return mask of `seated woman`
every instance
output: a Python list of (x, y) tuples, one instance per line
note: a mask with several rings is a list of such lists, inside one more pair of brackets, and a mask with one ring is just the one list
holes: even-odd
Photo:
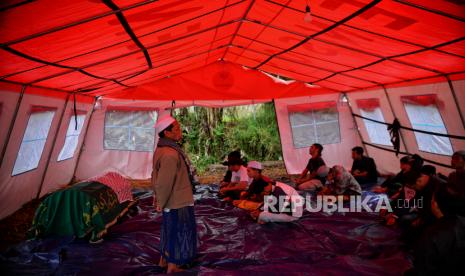
[(248, 210), (254, 210), (258, 209), (263, 202), (265, 195), (269, 195), (271, 193), (272, 185), (270, 180), (266, 177), (262, 175), (262, 164), (256, 161), (249, 161), (247, 168), (247, 172), (248, 176), (252, 179), (252, 182), (246, 191), (242, 192), (240, 196), (240, 200), (233, 201), (233, 204), (237, 207)]
[(360, 195), (362, 191), (360, 185), (357, 181), (352, 174), (345, 170), (345, 168), (339, 165), (335, 165), (329, 170), (327, 178), (328, 183), (319, 194), (322, 195), (342, 195), (346, 196), (355, 195)]
[(258, 209), (251, 212), (251, 216), (260, 224), (264, 224), (270, 222), (290, 222), (298, 220), (303, 215), (304, 198), (300, 196), (296, 190), (290, 186), (286, 184), (278, 182), (273, 182), (271, 195), (265, 198), (266, 202), (265, 203), (264, 208)]
[(240, 193), (247, 190), (248, 186), (251, 181), (247, 174), (247, 169), (242, 165), (243, 163), (242, 159), (235, 152), (228, 157), (228, 167), (231, 171), (231, 177), (230, 182), (222, 182), (220, 186), (219, 197), (225, 198), (223, 200), (230, 201), (235, 199), (239, 199)]

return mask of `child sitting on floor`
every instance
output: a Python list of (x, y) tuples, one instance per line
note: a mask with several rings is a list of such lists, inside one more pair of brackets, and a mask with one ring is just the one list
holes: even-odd
[(264, 224), (270, 222), (290, 222), (298, 220), (303, 214), (304, 199), (298, 193), (294, 188), (286, 184), (278, 182), (274, 182), (272, 188), (272, 192), (270, 196), (265, 197), (265, 201), (264, 207), (251, 212), (252, 218), (257, 219), (258, 224)]
[(240, 200), (233, 201), (233, 204), (237, 207), (248, 210), (256, 210), (263, 202), (265, 195), (269, 195), (271, 192), (271, 181), (266, 177), (262, 175), (262, 164), (256, 161), (252, 161), (248, 163), (247, 172), (248, 176), (253, 180), (249, 187), (246, 191), (241, 193)]

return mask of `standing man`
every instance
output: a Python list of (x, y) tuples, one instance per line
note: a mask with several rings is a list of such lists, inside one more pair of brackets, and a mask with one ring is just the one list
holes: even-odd
[(190, 264), (196, 256), (197, 248), (197, 239), (196, 224), (194, 212), (194, 202), (192, 188), (192, 176), (190, 168), (190, 163), (186, 155), (177, 143), (181, 140), (182, 134), (179, 123), (172, 117), (168, 115), (159, 118), (155, 127), (160, 138), (153, 159), (152, 185), (154, 189), (155, 202), (157, 211), (162, 213), (162, 221), (160, 243), (160, 250), (161, 256), (159, 265), (163, 267), (167, 267), (167, 273), (172, 273), (182, 271), (181, 266)]
[(363, 155), (364, 151), (362, 147), (357, 146), (352, 149), (352, 155), (353, 163), (351, 171), (352, 174), (359, 184), (375, 184), (377, 181), (377, 177), (378, 175), (376, 166), (375, 161), (371, 158)]

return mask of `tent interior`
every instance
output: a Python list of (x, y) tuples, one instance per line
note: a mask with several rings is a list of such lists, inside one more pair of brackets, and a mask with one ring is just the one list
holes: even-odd
[[(290, 174), (300, 174), (308, 160), (308, 148), (315, 142), (323, 143), (325, 161), (330, 165), (351, 166), (350, 148), (363, 146), (367, 155), (375, 159), (381, 174), (397, 173), (399, 158), (405, 155), (418, 154), (444, 174), (451, 173), (450, 159), (453, 152), (465, 149), (465, 5), (463, 1), (415, 0), (309, 0), (217, 0), (213, 1), (185, 0), (22, 1), (12, 0), (0, 3), (0, 219), (8, 217), (29, 201), (46, 196), (73, 181), (82, 181), (100, 176), (108, 172), (116, 172), (128, 179), (150, 179), (152, 170), (152, 158), (157, 139), (154, 128), (158, 116), (177, 108), (193, 106), (221, 107), (270, 102), (274, 104), (286, 170)], [(303, 242), (315, 251), (328, 250), (326, 255), (308, 255), (280, 263), (294, 266), (295, 271), (398, 274), (409, 265), (395, 240), (395, 232), (372, 225), (374, 217), (332, 219), (333, 226), (323, 217), (307, 215), (300, 226), (293, 224), (290, 231), (299, 237), (312, 230), (313, 243), (321, 240), (319, 247), (312, 248), (312, 241)], [(285, 247), (264, 253), (264, 243), (250, 233), (265, 231), (268, 239), (279, 239), (273, 231), (287, 231), (285, 227), (277, 225), (260, 230), (260, 226), (243, 222), (242, 215), (213, 199), (200, 199), (198, 212), (204, 228), (201, 248), (203, 273), (238, 268), (253, 271), (263, 271), (258, 266), (278, 257), (286, 260)], [(118, 273), (159, 273), (149, 260), (157, 256), (155, 246), (126, 252), (114, 240), (135, 239), (142, 234), (127, 221), (110, 229), (108, 239), (97, 250), (79, 242), (66, 245), (77, 250), (94, 250), (93, 269), (105, 268), (105, 262), (96, 256), (110, 250), (143, 255), (143, 259), (128, 261), (132, 266), (113, 268)], [(66, 261), (57, 261), (56, 243), (48, 248), (46, 244), (40, 249), (49, 253), (48, 266), (35, 266), (36, 271), (76, 272), (81, 258), (66, 266)], [(400, 122), (400, 154), (396, 156), (387, 127), (396, 119)], [(131, 220), (153, 219), (147, 199), (141, 196), (138, 216)], [(243, 235), (240, 245), (228, 246), (227, 235)], [(244, 227), (239, 233), (221, 219), (241, 222)], [(160, 229), (146, 221), (138, 225), (155, 232)], [(336, 268), (322, 260), (334, 257), (340, 258)], [(160, 237), (144, 232), (152, 238), (141, 239), (155, 244)], [(382, 247), (391, 255), (383, 256), (376, 250)], [(208, 213), (218, 213), (217, 221), (210, 220)], [(292, 257), (299, 252), (286, 248)], [(226, 236), (212, 234), (213, 228)], [(319, 264), (310, 268), (302, 263)], [(353, 255), (350, 259), (343, 259), (344, 254)], [(323, 231), (317, 225), (333, 230)], [(305, 251), (305, 246), (299, 245), (299, 251)], [(277, 262), (275, 269), (284, 269)]]

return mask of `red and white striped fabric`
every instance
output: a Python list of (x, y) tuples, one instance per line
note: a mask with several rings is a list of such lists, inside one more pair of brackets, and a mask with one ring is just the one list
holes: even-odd
[(133, 201), (133, 197), (131, 191), (131, 184), (129, 181), (119, 174), (115, 172), (109, 172), (102, 176), (97, 177), (92, 179), (92, 180), (103, 184), (111, 188), (117, 195), (118, 199), (120, 203), (127, 201)]

